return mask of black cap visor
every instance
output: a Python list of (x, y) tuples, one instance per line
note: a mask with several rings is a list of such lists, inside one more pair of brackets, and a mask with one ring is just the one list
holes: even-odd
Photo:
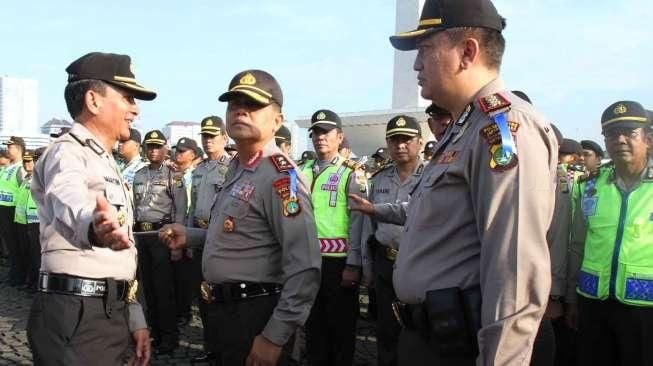
[(275, 102), (271, 94), (259, 88), (252, 86), (237, 85), (229, 91), (224, 93), (219, 97), (219, 101), (223, 102), (227, 102), (236, 96), (243, 95), (247, 97), (256, 103), (262, 106), (267, 106)]
[(113, 80), (103, 80), (106, 82), (114, 86), (116, 86), (124, 90), (137, 99), (142, 100), (150, 101), (156, 98), (157, 94), (153, 91), (146, 88), (138, 84), (134, 79), (125, 77), (115, 76)]
[(416, 50), (418, 41), (429, 35), (433, 34), (437, 32), (445, 30), (444, 28), (428, 28), (426, 29), (418, 29), (406, 32), (403, 32), (393, 36), (389, 37), (391, 43), (394, 48), (401, 51), (405, 51)]

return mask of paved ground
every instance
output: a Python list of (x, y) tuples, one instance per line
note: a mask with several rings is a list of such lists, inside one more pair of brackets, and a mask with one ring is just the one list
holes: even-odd
[[(0, 287), (0, 365), (32, 365), (31, 354), (28, 344), (25, 330), (27, 317), (33, 296), (25, 291), (10, 287), (2, 283)], [(190, 324), (182, 328), (179, 347), (172, 356), (164, 356), (153, 359), (152, 365), (190, 365), (189, 357), (201, 350), (201, 325), (196, 311)], [(373, 325), (365, 320), (359, 320), (357, 335), (358, 339), (354, 366), (375, 365), (376, 347)], [(363, 294), (360, 299), (362, 304), (361, 311), (364, 317), (367, 313), (366, 309), (367, 297)], [(0, 266), (0, 278), (4, 278), (7, 269)]]

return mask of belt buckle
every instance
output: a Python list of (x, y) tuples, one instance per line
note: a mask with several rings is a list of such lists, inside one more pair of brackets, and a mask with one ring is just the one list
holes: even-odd
[(402, 318), (403, 310), (405, 308), (405, 304), (402, 303), (398, 301), (393, 301), (391, 305), (393, 313), (397, 321), (402, 328), (406, 328), (406, 324), (404, 322)]
[(149, 222), (141, 222), (140, 225), (140, 229), (143, 231), (151, 231), (153, 228), (153, 224)]
[(126, 292), (125, 301), (128, 304), (134, 303), (136, 302), (136, 298), (138, 287), (138, 281), (134, 279), (135, 280), (125, 281), (127, 282), (126, 286), (127, 286)]
[(211, 303), (216, 299), (213, 295), (213, 285), (205, 281), (202, 281), (200, 287), (200, 292), (203, 300), (207, 303)]
[(386, 258), (391, 261), (395, 261), (397, 256), (398, 252), (397, 250), (389, 247), (386, 247), (385, 254)]
[(198, 219), (196, 220), (199, 227), (203, 229), (207, 229), (208, 227), (208, 221), (203, 219)]

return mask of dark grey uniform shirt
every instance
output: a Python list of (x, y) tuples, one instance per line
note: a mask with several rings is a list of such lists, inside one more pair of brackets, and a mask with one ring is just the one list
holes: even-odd
[[(133, 214), (131, 195), (110, 152), (106, 152), (101, 146), (100, 141), (82, 124), (75, 122), (69, 133), (57, 138), (38, 161), (35, 167), (31, 187), (33, 198), (37, 204), (40, 223), (41, 263), (41, 271), (91, 278), (113, 278), (119, 280), (131, 280), (135, 278), (137, 259), (137, 253), (132, 232)], [(127, 249), (116, 251), (109, 248), (100, 248), (91, 245), (88, 236), (97, 195), (103, 195), (125, 218), (124, 229), (128, 234), (132, 245)], [(129, 326), (131, 331), (147, 327), (140, 304), (132, 302), (129, 307)]]
[(184, 223), (187, 204), (187, 197), (184, 186), (183, 180), (178, 179), (174, 179), (174, 173), (169, 168), (162, 163), (158, 169), (153, 169), (149, 166), (146, 166), (137, 171), (134, 176), (133, 183), (135, 214), (135, 220), (138, 222), (161, 223), (173, 222), (180, 223)]
[(216, 160), (205, 159), (193, 170), (191, 197), (187, 226), (193, 227), (196, 220), (204, 220), (208, 222), (213, 204), (214, 204), (217, 193), (224, 182), (229, 165), (230, 159), (229, 155), (226, 154)]
[[(404, 231), (395, 267), (393, 284), (400, 301), (413, 304), (423, 302), (426, 291), (454, 287), (467, 288), (480, 284), (483, 299), (481, 316), (482, 327), (478, 334), (479, 354), (477, 365), (529, 364), (533, 343), (547, 304), (551, 283), (549, 254), (546, 237), (553, 211), (558, 146), (548, 121), (529, 104), (505, 89), (498, 78), (482, 88), (459, 120), (451, 124), (442, 140), (436, 144), (436, 153), (424, 172), (407, 208)], [(513, 104), (507, 116), (517, 149), (517, 160), (504, 161), (497, 158), (496, 149), (501, 143), (495, 123), (480, 107), (478, 99), (499, 92)], [(402, 211), (401, 205), (376, 205), (378, 217), (388, 218)]]
[(273, 162), (274, 156), (282, 156), (287, 167), (297, 168), (291, 159), (282, 154), (272, 139), (263, 149), (256, 160), (245, 166), (236, 157), (232, 161), (223, 186), (213, 207), (208, 230), (198, 229), (188, 229), (188, 243), (192, 246), (198, 246), (198, 239), (205, 237), (202, 265), (204, 277), (210, 283), (222, 283), (248, 281), (262, 283), (278, 283), (284, 285), (278, 303), (262, 334), (277, 345), (285, 344), (297, 327), (305, 322), (309, 314), (319, 288), (321, 259), (311, 202), (305, 182), (297, 170), (297, 197), (301, 210), (296, 215), (285, 216), (282, 196), (275, 187), (275, 183), (283, 182), (289, 178), (289, 171), (278, 169)]

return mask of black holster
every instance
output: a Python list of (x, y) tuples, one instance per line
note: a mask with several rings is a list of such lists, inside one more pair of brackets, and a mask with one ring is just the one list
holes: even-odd
[(457, 287), (428, 291), (424, 303), (424, 307), (430, 330), (430, 334), (438, 348), (439, 353), (443, 356), (466, 356), (478, 354), (477, 334), (481, 327), (481, 294), (479, 285), (471, 288), (463, 290)]
[(371, 257), (371, 258), (375, 258), (376, 252), (381, 245), (382, 245), (376, 238), (374, 234), (372, 234), (368, 237), (367, 242)]

